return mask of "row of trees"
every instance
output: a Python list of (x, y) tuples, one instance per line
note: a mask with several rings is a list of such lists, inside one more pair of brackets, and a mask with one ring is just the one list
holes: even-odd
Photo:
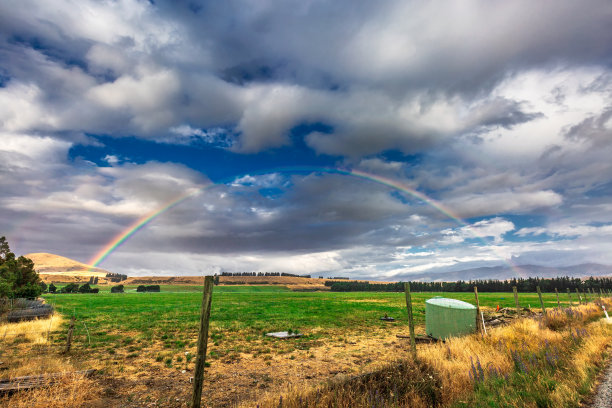
[(285, 276), (294, 277), (311, 278), (311, 275), (301, 275), (283, 272), (223, 272), (219, 275), (222, 276), (277, 276)]
[[(560, 277), (556, 278), (521, 278), (502, 281), (498, 280), (477, 280), (449, 282), (409, 282), (412, 291), (419, 292), (471, 292), (476, 285), (481, 292), (512, 292), (515, 285), (519, 292), (535, 292), (538, 285), (543, 292), (552, 292), (556, 289), (562, 291), (579, 289), (583, 291), (587, 288), (597, 289), (612, 289), (612, 278), (590, 278), (583, 281), (579, 278)], [(344, 292), (363, 291), (400, 292), (404, 291), (404, 283), (374, 284), (362, 281), (326, 281), (324, 285), (330, 287), (330, 291)]]
[(49, 293), (99, 293), (99, 288), (93, 288), (92, 289), (88, 282), (80, 286), (76, 283), (70, 283), (62, 288), (58, 292), (56, 287), (53, 283), (49, 285)]
[(112, 282), (120, 282), (127, 279), (127, 275), (123, 274), (113, 273), (108, 273), (107, 272), (106, 277), (111, 279), (109, 280)]

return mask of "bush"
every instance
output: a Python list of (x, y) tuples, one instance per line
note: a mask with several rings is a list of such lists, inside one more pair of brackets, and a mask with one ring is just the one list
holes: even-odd
[(87, 284), (84, 284), (78, 289), (79, 293), (91, 293), (92, 288), (90, 287), (89, 283), (85, 283)]
[(124, 285), (119, 285), (111, 287), (111, 293), (124, 293)]
[(79, 287), (79, 285), (75, 283), (69, 283), (69, 284), (60, 289), (60, 293), (78, 293)]
[(160, 286), (158, 285), (139, 285), (137, 288), (137, 292), (160, 292)]
[(52, 283), (51, 283), (48, 288), (48, 292), (51, 293), (56, 293), (57, 289), (57, 287)]

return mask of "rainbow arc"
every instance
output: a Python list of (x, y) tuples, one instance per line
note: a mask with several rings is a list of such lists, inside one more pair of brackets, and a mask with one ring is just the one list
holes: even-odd
[[(336, 174), (353, 177), (384, 185), (390, 188), (407, 194), (421, 201), (452, 220), (462, 227), (466, 228), (474, 237), (486, 243), (485, 238), (480, 235), (455, 213), (444, 205), (411, 187), (397, 181), (357, 170), (320, 167), (287, 167), (247, 173), (248, 175), (257, 174), (288, 173), (292, 174), (308, 172), (313, 173), (319, 173)], [(93, 267), (97, 267), (124, 243), (161, 215), (207, 189), (216, 186), (226, 183), (217, 183), (200, 186), (169, 201), (160, 207), (138, 219), (117, 235), (99, 251), (95, 254), (89, 262)], [(500, 255), (500, 259), (510, 266), (519, 276), (523, 275), (520, 269), (509, 260)], [(230, 180), (234, 181), (242, 176), (238, 176)]]

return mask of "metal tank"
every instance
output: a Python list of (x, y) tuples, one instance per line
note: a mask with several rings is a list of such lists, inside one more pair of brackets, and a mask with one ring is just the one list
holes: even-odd
[(476, 331), (476, 320), (477, 316), (476, 307), (466, 302), (453, 299), (439, 297), (435, 297), (426, 301), (426, 334), (437, 339), (445, 339), (452, 337), (468, 334)]

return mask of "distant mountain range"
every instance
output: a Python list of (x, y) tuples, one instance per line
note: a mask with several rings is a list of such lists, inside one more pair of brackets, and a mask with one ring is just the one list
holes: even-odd
[(501, 280), (516, 278), (527, 278), (531, 277), (550, 278), (567, 276), (577, 278), (612, 276), (612, 266), (592, 263), (587, 263), (578, 265), (563, 267), (550, 267), (534, 265), (523, 265), (512, 268), (508, 266), (482, 267), (449, 272), (433, 273), (424, 273), (405, 275), (396, 278), (403, 281), (454, 281), (461, 280), (465, 281), (472, 280), (494, 279)]

